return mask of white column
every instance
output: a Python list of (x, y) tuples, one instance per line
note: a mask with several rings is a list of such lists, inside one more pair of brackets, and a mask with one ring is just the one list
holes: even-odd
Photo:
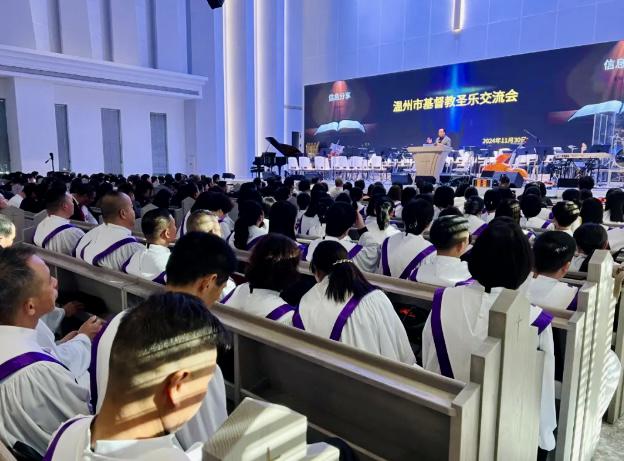
[(35, 49), (37, 48), (35, 35), (33, 18), (31, 8), (31, 2), (28, 0), (9, 0), (0, 2), (0, 44)]
[(224, 62), (225, 84), (226, 138), (226, 169), (240, 177), (249, 177), (249, 170), (256, 151), (254, 135), (255, 131), (254, 116), (254, 83), (253, 60), (253, 3), (245, 0), (228, 0), (223, 7), (224, 27)]
[(139, 36), (137, 10), (135, 3), (124, 0), (110, 0), (110, 26), (111, 54), (113, 62), (132, 65), (141, 65), (140, 40)]
[(286, 138), (290, 139), (291, 132), (296, 131), (301, 132), (300, 147), (303, 153), (304, 145), (303, 132), (304, 128), (303, 111), (304, 92), (303, 79), (303, 0), (284, 0), (285, 5), (284, 20), (284, 70), (284, 133)]
[(89, 58), (93, 57), (91, 42), (90, 24), (87, 3), (83, 0), (58, 0), (60, 24), (61, 49), (63, 54), (71, 55)]
[[(187, 72), (187, 41), (186, 18), (186, 2), (182, 0), (159, 0), (154, 3), (155, 57), (155, 62), (158, 69), (168, 70), (176, 72)], [(208, 5), (204, 1), (204, 7), (209, 10)]]
[(275, 137), (281, 142), (286, 142), (284, 130), (284, 8), (284, 0), (255, 0), (255, 41), (255, 93), (256, 115), (256, 146), (263, 150), (267, 144), (265, 138), (269, 136)]

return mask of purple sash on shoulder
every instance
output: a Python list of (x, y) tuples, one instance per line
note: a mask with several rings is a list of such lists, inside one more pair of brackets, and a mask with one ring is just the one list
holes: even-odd
[(541, 229), (546, 229), (553, 223), (549, 220), (546, 220), (542, 226), (541, 225)]
[(465, 286), (474, 283), (474, 278), (471, 277), (463, 281), (461, 281), (455, 284), (456, 287), (461, 286)]
[(383, 240), (381, 251), (381, 257), (382, 271), (383, 275), (387, 276), (391, 276), (388, 259), (388, 243), (389, 237)]
[(553, 315), (543, 310), (534, 321), (531, 325), (538, 328), (538, 334), (540, 334), (551, 324), (554, 317)]
[(431, 314), (431, 329), (441, 374), (454, 379), (454, 376), (447, 349), (442, 326), (441, 315), (442, 299), (444, 291), (444, 288), (440, 288), (435, 291), (433, 299)]
[(288, 304), (284, 304), (279, 306), (269, 313), (266, 317), (267, 319), (275, 321), (279, 320), (280, 318), (289, 312), (296, 311), (296, 308)]
[[(100, 261), (106, 257), (110, 255), (122, 247), (128, 244), (132, 243), (136, 243), (138, 241), (133, 237), (127, 237), (116, 242), (106, 249), (100, 253), (95, 256), (92, 263), (95, 266), (99, 266)], [(83, 251), (84, 254), (84, 248)]]
[(0, 382), (20, 370), (38, 362), (51, 362), (60, 365), (64, 368), (69, 371), (67, 367), (55, 358), (45, 353), (32, 351), (22, 354), (12, 358), (1, 364), (0, 365)]
[(266, 236), (264, 234), (253, 239), (247, 243), (246, 250), (249, 251), (263, 238)]
[(296, 223), (296, 230), (297, 234), (301, 234), (302, 226), (302, 217), (298, 219)]
[(234, 288), (225, 296), (221, 299), (220, 303), (222, 304), (226, 304), (227, 302), (232, 296), (236, 290), (236, 288)]
[(573, 311), (577, 311), (578, 303), (578, 294), (579, 296), (578, 290), (577, 292), (570, 303), (567, 307), (567, 310)]
[(41, 244), (42, 249), (43, 248), (47, 248), (48, 243), (49, 244), (50, 240), (63, 231), (67, 229), (75, 227), (74, 225), (68, 223), (60, 226), (55, 229), (46, 236), (43, 240)]
[(299, 244), (300, 254), (300, 258), (303, 262), (304, 261), (308, 258), (307, 257), (309, 247), (307, 244)]
[(304, 327), (298, 308), (293, 315), (292, 322), (294, 327), (301, 330), (305, 331), (305, 327)]
[(92, 242), (93, 241), (89, 241), (82, 249), (80, 253), (80, 260), (81, 258), (84, 262), (84, 254), (86, 249)]
[(127, 267), (129, 264), (131, 260), (134, 255), (129, 258), (122, 264), (121, 268), (120, 268), (122, 272), (127, 273)]
[(162, 271), (157, 277), (152, 280), (154, 282), (162, 285), (166, 285), (166, 271)]
[(357, 244), (348, 252), (347, 256), (349, 259), (353, 259), (363, 248), (362, 245)]
[(416, 281), (417, 269), (424, 259), (436, 251), (435, 247), (432, 245), (430, 245), (415, 256), (415, 258), (407, 265), (403, 271), (399, 276), (400, 279), (407, 280), (408, 278), (413, 281)]
[(350, 316), (352, 315), (362, 298), (357, 298), (354, 294), (349, 300), (344, 307), (340, 313), (333, 327), (330, 335), (330, 339), (336, 341), (340, 341), (341, 335), (345, 325)]
[(485, 223), (482, 225), (473, 232), (472, 236), (475, 238), (479, 237), (485, 230), (487, 228), (488, 224), (489, 223)]
[(90, 381), (90, 401), (92, 414), (96, 414), (96, 408), (98, 400), (97, 373), (97, 356), (99, 343), (104, 333), (110, 324), (110, 322), (106, 322), (102, 327), (92, 341), (91, 352), (91, 360), (88, 369)]
[(57, 431), (49, 446), (49, 447), (44, 456), (42, 461), (52, 461), (54, 456), (54, 452), (63, 433), (74, 423), (84, 418), (85, 417), (80, 417), (63, 423)]

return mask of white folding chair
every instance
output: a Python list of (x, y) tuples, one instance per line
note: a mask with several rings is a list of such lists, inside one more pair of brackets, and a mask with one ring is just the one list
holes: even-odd
[(289, 157), (288, 160), (288, 168), (290, 172), (296, 172), (300, 170), (298, 161), (296, 157)]
[(300, 157), (299, 160), (299, 164), (300, 170), (310, 170), (312, 169), (310, 159), (309, 157)]

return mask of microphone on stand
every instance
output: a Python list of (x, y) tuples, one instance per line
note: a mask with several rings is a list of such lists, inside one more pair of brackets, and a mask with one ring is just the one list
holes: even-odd
[(54, 155), (51, 151), (49, 154), (49, 159), (45, 161), (45, 164), (52, 162), (52, 172), (55, 172), (54, 163)]

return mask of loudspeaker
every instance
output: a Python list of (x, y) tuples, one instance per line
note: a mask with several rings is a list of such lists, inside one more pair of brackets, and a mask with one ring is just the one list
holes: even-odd
[(225, 0), (207, 0), (208, 3), (212, 9), (214, 9), (219, 8), (223, 6)]
[(392, 173), (391, 176), (391, 180), (392, 184), (406, 185), (410, 185), (414, 183), (413, 182), (411, 175), (408, 173)]
[(578, 188), (579, 186), (579, 180), (575, 178), (559, 178), (557, 182), (557, 187), (560, 188)]
[(305, 177), (305, 176), (300, 174), (292, 174), (288, 176), (288, 178), (292, 178), (292, 180), (296, 181), (300, 181), (306, 178)]
[(313, 179), (317, 178), (321, 178), (320, 177), (317, 173), (305, 172), (304, 175), (305, 179), (309, 180), (310, 181)]
[(500, 182), (501, 176), (507, 176), (510, 181), (510, 188), (521, 188), (523, 184), (524, 180), (520, 173), (514, 172), (494, 172), (494, 174), (492, 177), (493, 180)]
[(484, 178), (489, 178), (493, 177), (496, 172), (494, 171), (484, 171), (481, 173), (481, 177)]
[(300, 142), (300, 132), (296, 131), (292, 131), (291, 134), (291, 146), (298, 148), (299, 148)]
[(417, 184), (420, 182), (428, 183), (432, 184), (436, 184), (436, 178), (432, 176), (417, 176), (414, 178), (414, 182)]
[(235, 174), (231, 173), (226, 173), (225, 171), (222, 175), (222, 178), (225, 179), (235, 179)]

